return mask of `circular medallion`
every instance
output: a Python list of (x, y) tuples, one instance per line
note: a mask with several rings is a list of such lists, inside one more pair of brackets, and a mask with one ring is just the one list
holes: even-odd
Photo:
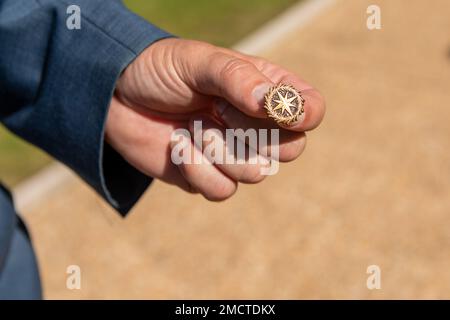
[(265, 108), (269, 117), (274, 119), (278, 123), (288, 125), (299, 120), (300, 116), (304, 115), (304, 105), (305, 101), (301, 94), (297, 89), (290, 85), (284, 84), (279, 84), (279, 85), (272, 87), (265, 96)]

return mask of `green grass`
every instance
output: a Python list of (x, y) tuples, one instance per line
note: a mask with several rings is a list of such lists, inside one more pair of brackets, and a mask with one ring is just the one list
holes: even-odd
[[(180, 0), (124, 0), (128, 7), (156, 25), (180, 37), (202, 40), (223, 46), (230, 46), (287, 8), (299, 0), (196, 0), (192, 1)], [(51, 159), (42, 152), (15, 137), (0, 126), (0, 179), (11, 187), (49, 163)]]
[(162, 28), (181, 37), (190, 38), (211, 42), (217, 45), (226, 46), (230, 46), (261, 25), (271, 19), (297, 1), (298, 0), (195, 0), (191, 1), (181, 0), (125, 0), (125, 3), (133, 10)]
[(50, 158), (41, 151), (14, 136), (5, 129), (0, 126), (0, 180), (11, 186), (16, 184), (26, 177), (32, 174), (50, 162)]

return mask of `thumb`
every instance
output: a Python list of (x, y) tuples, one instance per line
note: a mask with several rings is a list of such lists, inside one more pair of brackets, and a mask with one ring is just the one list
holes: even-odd
[(208, 55), (200, 55), (196, 63), (190, 63), (192, 78), (192, 84), (196, 91), (204, 94), (217, 96), (225, 99), (230, 103), (248, 115), (262, 118), (267, 116), (264, 110), (264, 97), (270, 87), (274, 85), (272, 81), (268, 78), (252, 63), (230, 54), (216, 50)]

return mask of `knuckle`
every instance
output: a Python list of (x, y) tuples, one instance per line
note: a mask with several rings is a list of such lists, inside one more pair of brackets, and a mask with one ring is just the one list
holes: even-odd
[(249, 67), (249, 63), (241, 59), (232, 57), (234, 58), (228, 58), (228, 61), (225, 62), (222, 69), (221, 70), (221, 75), (220, 75), (222, 79), (229, 79), (234, 77), (241, 72)]

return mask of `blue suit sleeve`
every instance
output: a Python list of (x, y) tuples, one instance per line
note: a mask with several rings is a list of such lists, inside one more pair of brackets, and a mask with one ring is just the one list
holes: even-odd
[[(154, 42), (171, 36), (127, 10), (120, 1), (109, 0), (0, 0), (0, 119), (11, 131), (45, 151), (74, 170), (116, 209), (123, 214), (129, 211), (152, 181), (131, 166), (114, 150), (104, 142), (104, 124), (117, 79), (121, 73), (143, 50)], [(70, 30), (65, 23), (70, 15), (66, 12), (70, 5), (77, 5), (81, 11), (81, 29)]]

